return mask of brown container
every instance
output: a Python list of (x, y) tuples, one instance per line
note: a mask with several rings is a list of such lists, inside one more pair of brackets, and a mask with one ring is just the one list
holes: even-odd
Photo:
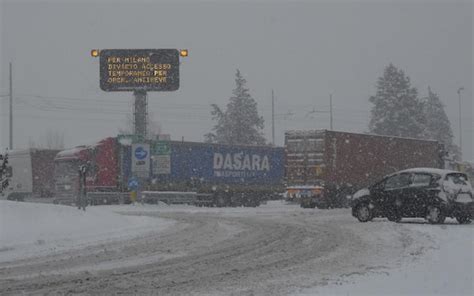
[(436, 141), (353, 133), (322, 130), (314, 131), (291, 131), (285, 133), (285, 147), (287, 156), (286, 167), (286, 178), (288, 185), (298, 185), (302, 184), (313, 185), (322, 183), (327, 186), (349, 186), (355, 190), (369, 185), (383, 176), (402, 169), (417, 167), (432, 167), (439, 168), (443, 167), (442, 154), (442, 146)]

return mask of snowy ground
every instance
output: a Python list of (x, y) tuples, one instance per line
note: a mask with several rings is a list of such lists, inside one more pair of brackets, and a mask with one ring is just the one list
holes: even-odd
[[(388, 295), (473, 295), (474, 237), (474, 225), (459, 225), (449, 219), (445, 225), (430, 225), (416, 219), (393, 223), (381, 219), (368, 223), (360, 223), (350, 216), (350, 210), (320, 210), (304, 209), (278, 201), (256, 208), (199, 208), (187, 206), (105, 206), (89, 208), (86, 214), (70, 207), (6, 202), (0, 203), (0, 294), (39, 293), (132, 294), (187, 295)], [(5, 227), (5, 222), (15, 227)]]
[(10, 261), (19, 258), (23, 259), (34, 256), (45, 255), (64, 250), (83, 248), (87, 246), (110, 241), (129, 239), (151, 231), (158, 232), (172, 225), (174, 221), (148, 217), (128, 216), (120, 215), (99, 207), (89, 207), (85, 212), (72, 207), (38, 203), (21, 203), (10, 201), (0, 200), (0, 262)]
[(354, 273), (349, 276), (345, 275), (331, 280), (325, 285), (304, 290), (296, 295), (407, 295), (474, 295), (474, 229), (472, 225), (458, 225), (454, 219), (446, 221), (446, 225), (440, 226), (426, 224), (423, 220), (412, 219), (403, 222), (403, 227), (407, 227), (414, 233), (418, 232), (424, 234), (420, 237), (413, 236), (412, 244), (418, 246), (418, 251), (410, 252), (399, 264), (368, 272)]

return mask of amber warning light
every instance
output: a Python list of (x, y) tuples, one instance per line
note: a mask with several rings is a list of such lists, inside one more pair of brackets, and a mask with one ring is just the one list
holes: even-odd
[(95, 49), (91, 50), (91, 56), (94, 57), (98, 57), (99, 55), (100, 54), (98, 49)]
[(183, 57), (187, 57), (188, 55), (188, 50), (186, 49), (181, 49), (180, 52), (180, 56)]

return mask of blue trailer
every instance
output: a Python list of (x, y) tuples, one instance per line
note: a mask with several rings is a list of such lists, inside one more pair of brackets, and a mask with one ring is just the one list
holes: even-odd
[[(150, 174), (147, 186), (149, 190), (171, 192), (175, 191), (180, 192), (192, 191), (198, 194), (197, 205), (226, 206), (258, 206), (261, 201), (282, 192), (284, 188), (283, 184), (285, 172), (285, 153), (283, 147), (259, 146), (243, 146), (173, 141), (150, 143), (151, 148)], [(127, 176), (131, 176), (130, 161), (130, 148), (123, 156), (123, 173)]]

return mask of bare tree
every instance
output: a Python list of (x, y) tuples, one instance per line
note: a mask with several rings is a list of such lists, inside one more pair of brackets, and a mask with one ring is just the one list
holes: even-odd
[(57, 131), (49, 129), (48, 129), (43, 136), (40, 137), (38, 141), (35, 141), (31, 136), (28, 140), (28, 147), (31, 148), (58, 149), (59, 151), (60, 149), (64, 149), (65, 146), (64, 141), (64, 133)]
[(45, 148), (50, 149), (64, 149), (64, 133), (63, 133), (56, 131), (51, 130), (47, 130), (44, 138)]
[[(162, 130), (161, 126), (157, 121), (153, 120), (153, 115), (152, 113), (148, 113), (147, 118), (147, 138), (150, 139), (155, 139), (158, 135), (162, 134)], [(127, 114), (126, 119), (126, 123), (124, 128), (119, 128), (118, 131), (121, 134), (133, 134), (134, 132), (134, 125), (133, 118), (131, 114)]]

